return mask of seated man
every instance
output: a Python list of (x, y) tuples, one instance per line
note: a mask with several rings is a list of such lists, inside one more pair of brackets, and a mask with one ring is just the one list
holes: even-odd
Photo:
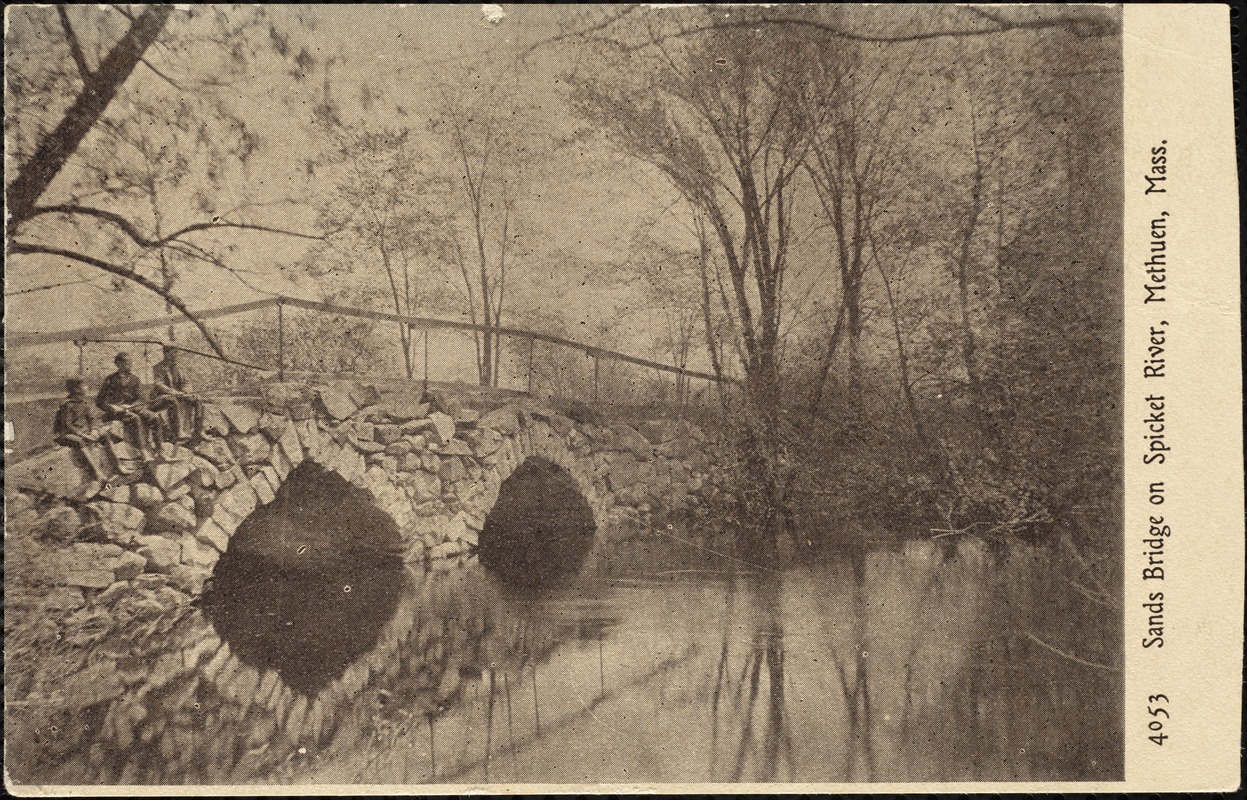
[(94, 421), (90, 405), (85, 399), (84, 381), (79, 378), (70, 378), (66, 380), (67, 400), (59, 407), (54, 420), (54, 441), (59, 445), (76, 448), (97, 479), (105, 478), (104, 472), (92, 457), (89, 447), (97, 441), (98, 437), (94, 430)]
[(103, 412), (106, 420), (122, 420), (128, 430), (133, 432), (134, 444), (141, 449), (159, 450), (162, 421), (157, 413), (143, 407), (141, 385), (137, 376), (132, 372), (130, 358), (126, 353), (119, 353), (114, 360), (118, 370), (105, 378), (97, 395), (96, 404)]
[(172, 440), (181, 441), (200, 434), (201, 400), (190, 392), (190, 385), (177, 363), (177, 349), (166, 344), (162, 350), (162, 360), (153, 366), (153, 396), (149, 407), (156, 411), (168, 410), (169, 424), (172, 431)]

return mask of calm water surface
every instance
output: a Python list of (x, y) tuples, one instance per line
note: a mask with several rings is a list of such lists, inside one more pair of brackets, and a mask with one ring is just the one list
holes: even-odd
[(1095, 622), (1116, 618), (1071, 589), (1060, 560), (1046, 549), (1022, 544), (994, 547), (962, 536), (827, 557), (816, 566), (766, 570), (656, 536), (651, 542), (595, 552), (564, 585), (520, 592), (506, 588), (473, 558), (439, 571), (417, 572), (385, 559), (336, 565), (328, 554), (311, 570), (292, 572), (244, 564), (234, 577), (218, 574), (218, 601), (196, 609), (151, 644), (141, 677), (96, 712), (83, 758), (63, 765), (58, 779), (91, 782), (332, 782), (336, 783), (981, 780), (1115, 779), (1122, 774), (1120, 690), (1113, 631)]

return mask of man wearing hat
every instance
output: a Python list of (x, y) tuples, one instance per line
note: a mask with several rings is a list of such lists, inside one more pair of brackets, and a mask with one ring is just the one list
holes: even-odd
[(143, 406), (142, 390), (139, 378), (133, 373), (129, 356), (125, 352), (117, 354), (114, 360), (117, 370), (105, 378), (97, 395), (96, 404), (103, 412), (106, 420), (121, 420), (127, 428), (133, 431), (135, 445), (142, 449), (149, 448), (154, 451), (159, 449), (162, 423), (158, 414)]

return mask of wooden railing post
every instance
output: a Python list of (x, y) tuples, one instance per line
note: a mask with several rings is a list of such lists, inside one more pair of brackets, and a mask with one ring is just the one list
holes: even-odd
[(527, 379), (527, 391), (530, 395), (532, 391), (533, 375), (533, 367), (534, 347), (535, 341), (531, 336), (527, 339), (529, 343), (528, 352)]
[(283, 301), (279, 298), (277, 302), (278, 355), (278, 380), (283, 383), (285, 379), (284, 338), (284, 326)]

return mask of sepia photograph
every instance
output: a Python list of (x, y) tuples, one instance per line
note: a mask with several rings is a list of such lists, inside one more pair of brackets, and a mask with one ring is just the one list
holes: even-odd
[[(54, 5), (5, 7), (4, 518), (4, 772), (10, 792), (228, 787), (245, 792), (383, 786), (395, 791), (712, 784), (779, 790), (786, 784), (1117, 782), (1126, 780), (1126, 646), (1151, 652), (1176, 635), (1163, 601), (1127, 632), (1125, 544), (1165, 559), (1168, 530), (1124, 532), (1124, 268), (1124, 227), (1123, 8), (1115, 5)], [(1172, 266), (1164, 218), (1147, 243), (1156, 294)], [(1148, 185), (1166, 181), (1167, 142), (1149, 152)], [(1171, 442), (1147, 444), (1162, 461)]]

